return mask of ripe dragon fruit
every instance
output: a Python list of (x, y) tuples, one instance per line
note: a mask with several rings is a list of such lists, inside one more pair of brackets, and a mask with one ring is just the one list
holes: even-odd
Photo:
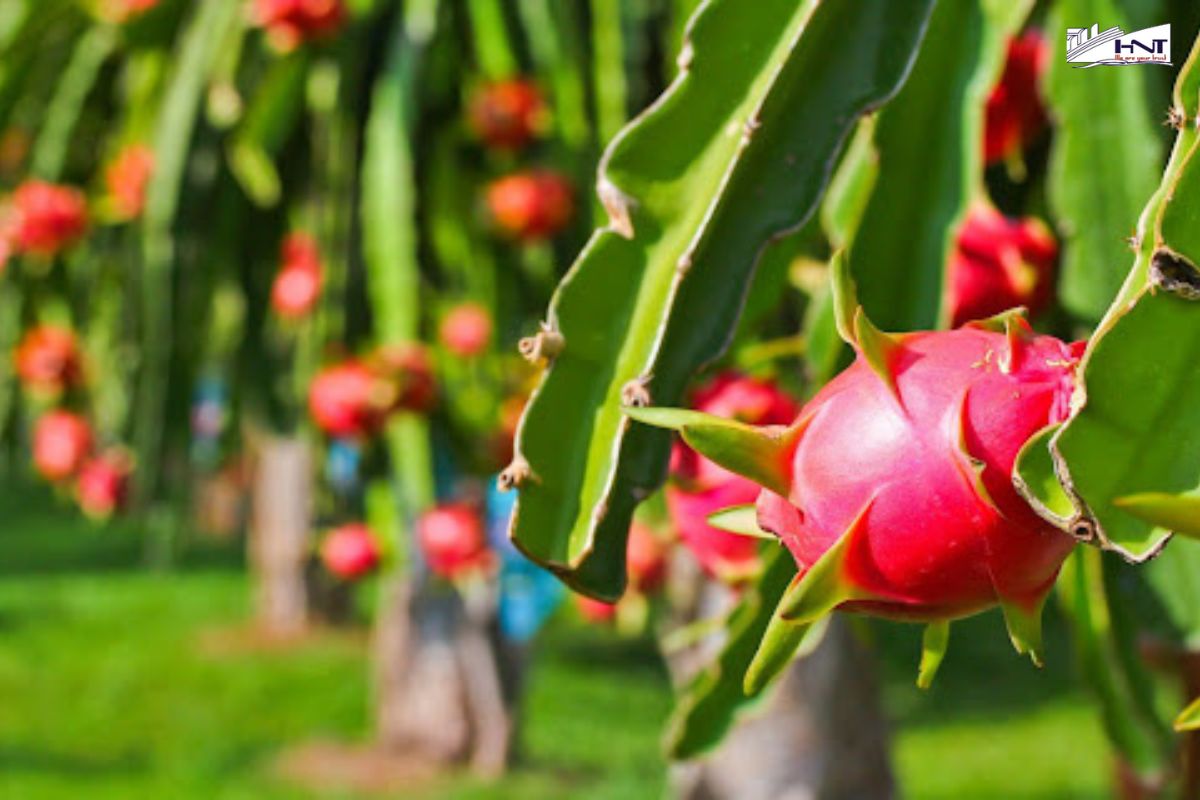
[(92, 519), (104, 520), (123, 507), (127, 498), (129, 478), (132, 468), (132, 460), (124, 450), (112, 450), (90, 459), (81, 466), (76, 482), (76, 498), (83, 513)]
[[(708, 516), (723, 508), (753, 502), (761, 489), (756, 483), (721, 467), (678, 442), (671, 454), (671, 478), (665, 493), (668, 510), (681, 539), (708, 574), (731, 583), (736, 583), (752, 575), (758, 567), (758, 544), (754, 539), (715, 528), (708, 523)], [(795, 418), (799, 407), (771, 382), (758, 380), (733, 372), (725, 372), (716, 376), (697, 390), (692, 399), (692, 407), (702, 412), (751, 424), (786, 424)]]
[(82, 416), (63, 410), (54, 410), (44, 413), (36, 422), (33, 434), (33, 457), (35, 468), (46, 479), (53, 482), (66, 480), (77, 473), (87, 458), (92, 446), (92, 432), (89, 424)]
[(48, 258), (56, 255), (83, 237), (88, 225), (87, 205), (83, 194), (78, 189), (37, 180), (28, 180), (14, 190), (8, 202), (6, 213), (9, 217), (3, 226), (13, 251)]
[(16, 373), (22, 384), (31, 391), (52, 394), (56, 394), (81, 383), (83, 374), (82, 361), (75, 333), (69, 328), (44, 323), (29, 330), (23, 337), (16, 349), (14, 357)]
[(395, 391), (389, 383), (361, 362), (350, 360), (324, 368), (312, 380), (309, 390), (309, 410), (316, 425), (328, 435), (338, 437), (360, 437), (373, 435), (382, 425), (395, 400)]
[(274, 311), (282, 318), (289, 320), (302, 319), (310, 313), (319, 299), (322, 283), (322, 267), (318, 246), (311, 236), (302, 232), (293, 232), (286, 237), (281, 246), (280, 258), (281, 264), (272, 286), (271, 301)]
[(581, 617), (586, 621), (593, 624), (606, 624), (614, 621), (617, 611), (617, 604), (604, 602), (584, 595), (576, 594), (574, 600), (577, 609)]
[(630, 587), (643, 594), (653, 593), (663, 586), (667, 570), (666, 545), (655, 532), (645, 524), (635, 521), (631, 526), (627, 548), (627, 568)]
[(704, 455), (764, 486), (757, 500), (757, 528), (779, 537), (796, 561), (800, 573), (781, 601), (776, 615), (785, 623), (809, 624), (835, 608), (928, 623), (920, 683), (927, 685), (944, 651), (950, 621), (1000, 604), (1016, 649), (1040, 663), (1040, 609), (1075, 540), (1041, 520), (1016, 492), (1010, 477), (1019, 449), (1042, 428), (1067, 417), (1083, 343), (1069, 345), (1051, 337), (1033, 335), (1025, 321), (1015, 314), (949, 331), (884, 334), (855, 305), (844, 263), (835, 259), (838, 329), (857, 352), (856, 362), (821, 390), (788, 426), (755, 427), (694, 412), (665, 409), (629, 409), (634, 419), (680, 430), (685, 440)]
[(490, 343), (493, 327), (491, 315), (482, 304), (471, 302), (464, 302), (452, 308), (443, 319), (439, 327), (439, 339), (449, 352), (461, 358), (471, 358), (479, 355), (485, 351)]
[(954, 328), (973, 319), (982, 319), (1018, 306), (1024, 306), (1035, 316), (1050, 302), (1057, 244), (1048, 228), (1036, 218), (1008, 219), (989, 204), (981, 204), (971, 210), (958, 234), (956, 248), (949, 262), (947, 277), (947, 303)]
[(486, 202), (494, 223), (503, 232), (522, 241), (541, 241), (554, 236), (566, 226), (575, 211), (571, 183), (561, 174), (546, 169), (513, 174), (493, 182), (487, 189)]
[(144, 208), (146, 188), (153, 172), (154, 160), (153, 152), (149, 147), (139, 144), (131, 144), (122, 149), (105, 170), (105, 181), (112, 208), (120, 220), (131, 220), (140, 216)]
[(265, 29), (270, 44), (281, 52), (289, 52), (309, 41), (326, 39), (334, 35), (343, 25), (346, 15), (345, 0), (256, 0), (253, 15), (256, 23)]
[(538, 136), (545, 127), (548, 114), (543, 96), (536, 84), (527, 79), (518, 78), (494, 82), (483, 85), (474, 92), (468, 108), (468, 122), (473, 132), (488, 148), (512, 151), (523, 148)]
[(396, 388), (395, 408), (420, 413), (430, 411), (436, 402), (437, 392), (432, 359), (427, 348), (421, 342), (405, 342), (382, 345), (372, 352), (367, 365)]
[(445, 503), (427, 511), (418, 518), (416, 529), (417, 539), (426, 563), (432, 573), (448, 579), (454, 579), (470, 573), (489, 568), (495, 559), (488, 547), (482, 519), (474, 508), (464, 503)]
[(327, 533), (320, 546), (320, 558), (325, 567), (331, 574), (346, 580), (356, 580), (374, 571), (379, 565), (381, 558), (380, 548), (371, 530), (366, 524), (359, 522), (343, 524)]
[(988, 98), (985, 113), (985, 130), (984, 157), (987, 164), (1019, 160), (1023, 149), (1037, 139), (1046, 125), (1046, 114), (1039, 92), (1038, 85), (1048, 57), (1048, 46), (1039, 32), (1032, 30), (1010, 40), (1002, 76)]

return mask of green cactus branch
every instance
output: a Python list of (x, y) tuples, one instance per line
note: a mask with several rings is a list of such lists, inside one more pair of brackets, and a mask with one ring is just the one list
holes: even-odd
[(686, 67), (665, 94), (616, 138), (603, 160), (599, 190), (611, 223), (595, 233), (551, 301), (548, 337), (562, 345), (535, 392), (519, 428), (516, 459), (503, 478), (521, 491), (510, 534), (519, 548), (581, 591), (607, 600), (619, 596), (624, 586), (624, 542), (634, 506), (663, 479), (669, 440), (665, 433), (634, 425), (620, 412), (623, 405), (678, 403), (690, 375), (721, 352), (736, 324), (742, 298), (763, 244), (802, 223), (814, 210), (843, 145), (861, 115), (887, 101), (908, 73), (933, 3), (927, 2), (815, 4), (765, 0), (750, 7), (730, 0), (708, 0), (694, 18), (682, 60)]

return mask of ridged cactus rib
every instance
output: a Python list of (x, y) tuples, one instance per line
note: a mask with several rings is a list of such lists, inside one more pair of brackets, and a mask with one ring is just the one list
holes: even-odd
[(930, 688), (947, 651), (949, 640), (950, 622), (945, 620), (928, 623), (925, 627), (922, 639), (922, 652), (918, 672), (917, 684), (919, 688), (924, 689)]

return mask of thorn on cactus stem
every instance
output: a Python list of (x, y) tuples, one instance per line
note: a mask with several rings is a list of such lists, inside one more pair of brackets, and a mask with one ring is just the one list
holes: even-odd
[(498, 475), (497, 486), (500, 491), (505, 492), (518, 488), (527, 480), (538, 481), (529, 464), (524, 457), (517, 455), (509, 465)]
[(630, 214), (630, 210), (633, 201), (602, 174), (597, 186), (597, 194), (609, 217), (611, 229), (623, 238), (630, 239), (634, 238), (634, 230)]
[(651, 398), (648, 388), (651, 376), (641, 376), (624, 384), (621, 390), (621, 404), (629, 408), (645, 408), (651, 406)]
[(1093, 541), (1097, 538), (1095, 525), (1093, 521), (1081, 516), (1071, 522), (1069, 526), (1069, 531), (1070, 535), (1083, 543), (1089, 543)]
[(565, 343), (564, 337), (547, 323), (542, 323), (539, 332), (534, 336), (522, 338), (518, 344), (518, 350), (522, 357), (533, 364), (544, 360), (548, 362), (552, 361), (561, 353)]
[(1149, 271), (1151, 284), (1187, 300), (1200, 300), (1200, 272), (1193, 263), (1186, 258), (1166, 248), (1161, 248), (1153, 254)]
[(1185, 110), (1177, 106), (1173, 106), (1168, 109), (1166, 117), (1163, 124), (1176, 130), (1182, 130), (1186, 123), (1187, 119)]

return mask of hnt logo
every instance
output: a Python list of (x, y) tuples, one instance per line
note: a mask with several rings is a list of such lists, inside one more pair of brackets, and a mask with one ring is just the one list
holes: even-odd
[(1115, 26), (1099, 33), (1097, 23), (1089, 28), (1068, 28), (1066, 35), (1066, 61), (1076, 67), (1088, 68), (1100, 65), (1156, 64), (1171, 65), (1170, 24), (1164, 24), (1127, 33)]

